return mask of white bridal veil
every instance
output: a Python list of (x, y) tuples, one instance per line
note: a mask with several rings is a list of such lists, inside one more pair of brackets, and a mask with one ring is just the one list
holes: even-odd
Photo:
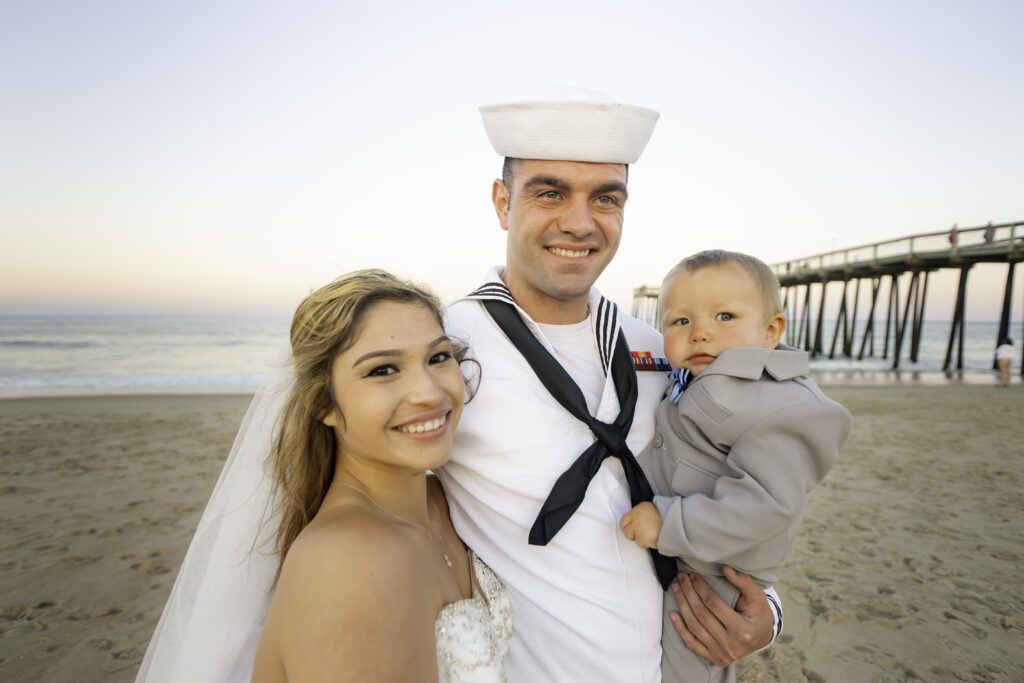
[(229, 455), (185, 557), (138, 674), (136, 683), (188, 682), (193, 683), (248, 683), (261, 629), (270, 602), (272, 585), (279, 559), (273, 552), (278, 521), (270, 504), (273, 486), (265, 468), (276, 421), (292, 385), (292, 369), (281, 363), (256, 394), (244, 418)]

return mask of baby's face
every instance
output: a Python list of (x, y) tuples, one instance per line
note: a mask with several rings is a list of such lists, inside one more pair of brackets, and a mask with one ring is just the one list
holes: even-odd
[(666, 355), (672, 367), (689, 369), (696, 376), (714, 361), (723, 350), (734, 347), (751, 346), (773, 348), (778, 344), (784, 325), (783, 315), (768, 313), (763, 295), (753, 277), (738, 263), (724, 263), (703, 268), (691, 273), (679, 272), (662, 284), (663, 304), (662, 326)]

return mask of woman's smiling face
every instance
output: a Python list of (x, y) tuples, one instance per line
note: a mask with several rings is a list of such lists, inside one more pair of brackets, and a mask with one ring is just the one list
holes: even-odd
[(331, 391), (335, 407), (323, 417), (323, 422), (334, 429), (337, 438), (339, 458), (350, 458), (374, 469), (404, 469), (420, 471), (441, 466), (450, 456), (455, 428), (462, 412), (465, 385), (459, 364), (453, 355), (452, 345), (432, 312), (422, 304), (384, 301), (372, 305), (363, 313), (359, 332), (353, 345), (335, 357), (331, 369)]

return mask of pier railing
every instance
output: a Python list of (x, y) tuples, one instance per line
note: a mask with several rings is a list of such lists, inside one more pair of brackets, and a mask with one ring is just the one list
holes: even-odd
[(1024, 221), (963, 228), (954, 225), (950, 230), (917, 234), (780, 262), (771, 266), (784, 287), (824, 275), (848, 270), (852, 272), (901, 270), (909, 265), (951, 267), (962, 262), (1001, 261), (1018, 261), (1024, 258)]

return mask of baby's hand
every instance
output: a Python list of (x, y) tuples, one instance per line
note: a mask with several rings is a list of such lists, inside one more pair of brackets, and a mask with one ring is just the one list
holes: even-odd
[(641, 548), (656, 548), (662, 522), (658, 509), (651, 502), (643, 502), (636, 506), (620, 520), (620, 526), (626, 538), (633, 541)]

